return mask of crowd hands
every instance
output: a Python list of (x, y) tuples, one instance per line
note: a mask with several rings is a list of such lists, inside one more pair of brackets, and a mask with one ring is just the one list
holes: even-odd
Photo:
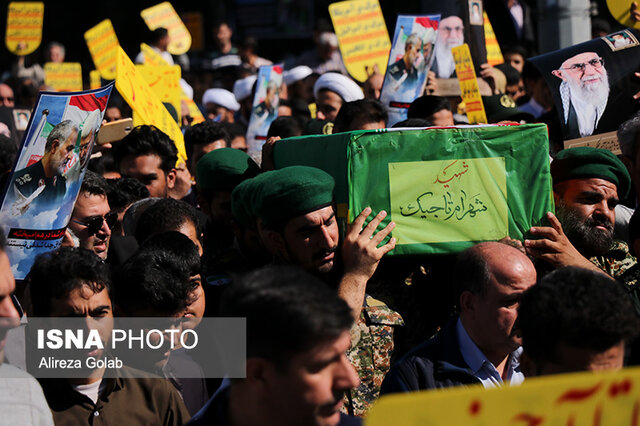
[[(303, 425), (358, 424), (380, 395), (473, 384), (491, 387), (520, 384), (530, 376), (617, 368), (640, 362), (634, 351), (638, 330), (640, 268), (634, 255), (640, 247), (640, 226), (632, 209), (640, 195), (640, 165), (636, 164), (640, 138), (640, 117), (631, 117), (618, 129), (623, 161), (607, 151), (588, 148), (562, 150), (562, 139), (550, 132), (555, 209), (520, 242), (510, 238), (477, 244), (457, 255), (403, 259), (385, 256), (397, 245), (388, 212), (366, 209), (346, 215), (334, 201), (335, 180), (323, 170), (305, 166), (275, 167), (274, 150), (279, 140), (300, 135), (386, 128), (389, 114), (378, 100), (385, 74), (371, 68), (362, 88), (347, 76), (332, 30), (321, 23), (315, 35), (316, 48), (302, 54), (295, 66), (286, 70), (277, 117), (270, 126), (259, 164), (247, 154), (246, 136), (258, 67), (272, 62), (256, 55), (257, 41), (248, 38), (236, 48), (228, 24), (215, 25), (217, 50), (203, 61), (202, 74), (185, 68), (185, 78), (206, 119), (195, 125), (187, 110), (181, 116), (187, 159), (180, 162), (172, 139), (153, 125), (138, 126), (120, 140), (95, 148), (60, 249), (38, 257), (26, 281), (15, 284), (4, 245), (0, 253), (0, 317), (0, 361), (6, 342), (12, 343), (20, 317), (167, 317), (177, 319), (181, 328), (197, 330), (202, 318), (247, 317), (246, 377), (240, 379), (180, 378), (180, 368), (194, 368), (211, 361), (196, 350), (176, 349), (155, 363), (157, 379), (106, 378), (104, 369), (94, 369), (86, 379), (42, 379), (39, 384), (26, 374), (11, 386), (35, 389), (28, 404), (18, 404), (9, 416), (39, 418), (38, 424), (89, 424), (94, 417), (113, 424), (220, 424)], [(489, 123), (551, 122), (556, 115), (548, 88), (526, 59), (529, 53), (521, 46), (504, 47), (505, 64), (480, 67), (479, 77)], [(424, 93), (410, 105), (407, 119), (394, 127), (448, 127), (467, 122), (459, 96), (439, 96), (440, 80), (430, 71)], [(22, 58), (0, 86), (2, 106), (31, 108), (43, 83), (37, 66), (26, 67)], [(0, 123), (3, 183), (9, 178), (18, 143), (15, 129)], [(130, 116), (131, 112), (116, 92), (104, 114), (106, 123)], [(0, 374), (14, 371), (22, 362), (12, 351), (0, 366)], [(51, 43), (48, 53), (50, 61), (64, 61), (64, 47)], [(170, 60), (162, 34), (156, 33), (151, 45)], [(350, 222), (341, 233), (341, 221), (350, 218)], [(315, 118), (307, 105), (315, 104)]]

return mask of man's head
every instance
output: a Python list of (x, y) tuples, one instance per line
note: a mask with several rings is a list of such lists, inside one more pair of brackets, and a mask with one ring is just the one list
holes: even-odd
[(640, 191), (640, 149), (637, 148), (640, 143), (640, 115), (636, 115), (620, 125), (617, 132), (618, 140), (622, 154), (622, 160), (627, 167), (637, 193)]
[(52, 42), (48, 44), (46, 54), (46, 58), (48, 62), (59, 63), (64, 62), (65, 56), (65, 47), (60, 43), (56, 42)]
[(449, 102), (445, 97), (429, 95), (424, 95), (414, 100), (409, 107), (407, 114), (408, 118), (417, 118), (426, 120), (432, 123), (436, 126), (453, 126), (454, 124), (453, 116)]
[(283, 425), (336, 425), (339, 421), (339, 412), (344, 393), (358, 384), (357, 374), (344, 354), (350, 345), (349, 330), (353, 321), (348, 305), (323, 283), (299, 269), (289, 266), (272, 266), (255, 271), (236, 282), (223, 295), (220, 315), (228, 317), (246, 317), (247, 331), (247, 374), (245, 379), (234, 379), (231, 386), (238, 391), (249, 412), (268, 423), (275, 423)]
[(78, 137), (78, 129), (75, 123), (70, 120), (66, 120), (56, 125), (51, 131), (47, 137), (43, 159), (43, 165), (46, 177), (52, 177), (63, 173), (67, 164), (73, 159), (73, 153)]
[(418, 34), (414, 33), (409, 36), (405, 42), (405, 52), (403, 58), (407, 69), (413, 67), (415, 68), (420, 57), (420, 53), (422, 42)]
[(224, 148), (207, 153), (199, 160), (196, 169), (196, 174), (199, 200), (204, 212), (219, 225), (230, 228), (232, 215), (231, 208), (231, 194), (234, 188), (245, 180), (255, 177), (260, 171), (259, 166), (244, 152), (231, 148)]
[(217, 88), (213, 88), (205, 91), (203, 95), (202, 103), (206, 110), (206, 118), (209, 120), (213, 120), (219, 122), (234, 122), (234, 113), (240, 109), (240, 105), (233, 94), (225, 89)]
[(162, 52), (166, 52), (170, 41), (169, 33), (167, 29), (162, 27), (159, 27), (152, 31), (151, 36), (151, 42), (153, 46), (157, 48)]
[(609, 85), (607, 73), (604, 65), (604, 61), (596, 52), (585, 52), (576, 55), (564, 61), (559, 69), (552, 71), (552, 74), (562, 80), (560, 90), (563, 100), (566, 95), (562, 93), (568, 91), (570, 97), (576, 97), (590, 104), (597, 105), (607, 101), (609, 93)]
[(149, 192), (143, 184), (137, 180), (132, 178), (118, 178), (109, 180), (109, 188), (107, 195), (109, 206), (113, 212), (117, 213), (117, 221), (115, 225), (112, 229), (112, 234), (123, 236), (124, 232), (122, 225), (124, 216), (128, 208), (135, 202), (149, 197)]
[(584, 147), (562, 150), (551, 164), (551, 171), (557, 215), (565, 233), (571, 242), (582, 255), (587, 257), (604, 254), (609, 250), (613, 239), (613, 231), (615, 220), (615, 207), (621, 198), (626, 197), (630, 188), (631, 179), (623, 163), (609, 150)]
[(325, 274), (334, 270), (339, 237), (339, 232), (333, 202), (334, 179), (327, 173), (319, 169), (302, 166), (292, 166), (259, 175), (255, 191), (255, 213), (258, 218), (258, 227), (262, 240), (270, 251), (282, 261), (299, 266), (309, 272), (316, 274)]
[(15, 107), (15, 101), (14, 92), (12, 88), (8, 85), (0, 82), (0, 106), (3, 106), (11, 108)]
[(214, 39), (219, 48), (225, 47), (231, 43), (232, 31), (228, 24), (225, 22), (219, 22), (213, 26)]
[(7, 331), (19, 325), (20, 316), (13, 302), (12, 296), (15, 290), (15, 280), (8, 257), (5, 251), (6, 245), (4, 234), (4, 230), (0, 229), (0, 365), (3, 361), (4, 355), (4, 349), (6, 342)]
[(460, 46), (464, 41), (464, 32), (463, 34), (464, 27), (462, 19), (457, 16), (449, 16), (440, 21), (438, 29), (438, 43), (441, 43), (446, 46), (449, 50), (453, 47)]
[(144, 125), (136, 127), (113, 147), (114, 159), (122, 177), (133, 177), (144, 184), (152, 197), (168, 197), (168, 188), (172, 188), (175, 184), (176, 174), (175, 166), (177, 161), (177, 149), (170, 137), (154, 126)]
[(117, 220), (117, 212), (111, 212), (107, 197), (109, 186), (107, 182), (102, 176), (90, 171), (86, 171), (68, 227), (80, 241), (80, 247), (92, 251), (100, 258), (104, 260), (107, 256), (111, 234), (111, 230)]
[(565, 373), (578, 371), (617, 370), (623, 367), (625, 344), (638, 334), (638, 320), (628, 295), (620, 283), (602, 273), (573, 267), (565, 267), (556, 270), (546, 276), (523, 295), (518, 312), (518, 321), (522, 336), (524, 353), (521, 359), (523, 371), (527, 376)]
[(200, 253), (202, 253), (201, 231), (198, 217), (195, 208), (183, 201), (168, 198), (159, 200), (154, 203), (140, 214), (135, 230), (135, 237), (139, 244), (143, 244), (146, 239), (156, 234), (168, 231), (176, 231), (185, 235), (197, 246)]
[(344, 103), (335, 119), (333, 133), (338, 133), (347, 131), (381, 129), (386, 128), (388, 119), (387, 112), (379, 101), (371, 99), (363, 99)]
[(497, 359), (501, 360), (521, 345), (521, 339), (519, 333), (515, 326), (520, 298), (523, 292), (536, 283), (536, 271), (531, 261), (519, 250), (506, 244), (495, 242), (479, 243), (459, 254), (455, 270), (454, 280), (459, 296), (460, 318), (468, 334), (489, 360)]
[(329, 72), (324, 74), (318, 79), (314, 85), (314, 95), (316, 99), (317, 111), (317, 119), (324, 120), (334, 121), (343, 103), (363, 99), (364, 95), (361, 88), (351, 79), (341, 74)]
[(525, 59), (528, 55), (526, 50), (524, 47), (515, 45), (516, 46), (509, 46), (503, 51), (503, 55), (505, 63), (510, 65), (514, 68), (519, 72), (522, 73), (523, 71)]
[(220, 148), (229, 147), (231, 142), (230, 137), (226, 129), (224, 124), (210, 121), (205, 121), (188, 128), (185, 132), (184, 137), (185, 147), (188, 159), (187, 163), (192, 176), (196, 174), (196, 165), (201, 158), (207, 153)]

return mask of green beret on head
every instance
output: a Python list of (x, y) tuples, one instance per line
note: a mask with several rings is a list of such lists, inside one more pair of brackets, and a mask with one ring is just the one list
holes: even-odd
[(238, 224), (245, 228), (253, 229), (255, 224), (256, 215), (255, 213), (257, 189), (265, 179), (269, 179), (273, 171), (270, 171), (260, 174), (253, 178), (245, 180), (235, 187), (231, 195), (231, 207), (232, 215)]
[(552, 162), (550, 168), (554, 184), (564, 181), (574, 179), (600, 178), (613, 183), (617, 186), (617, 190), (619, 198), (626, 198), (629, 192), (631, 185), (631, 178), (625, 166), (617, 157), (617, 156), (608, 150), (588, 147), (579, 147), (575, 148), (571, 148), (560, 151)]
[(333, 201), (333, 191), (335, 184), (333, 177), (320, 169), (304, 166), (292, 166), (270, 172), (267, 178), (261, 179), (256, 190), (256, 216), (262, 219), (267, 227), (278, 227), (293, 218), (311, 212), (330, 205)]
[(208, 191), (230, 191), (243, 181), (257, 175), (260, 170), (258, 165), (244, 152), (233, 148), (221, 148), (212, 151), (204, 155), (198, 162), (196, 166), (196, 179), (197, 185), (201, 190)]

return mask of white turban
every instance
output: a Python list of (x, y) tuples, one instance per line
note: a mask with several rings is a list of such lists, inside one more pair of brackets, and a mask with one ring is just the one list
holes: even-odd
[(253, 86), (257, 79), (257, 76), (253, 75), (249, 76), (235, 81), (233, 88), (233, 93), (238, 101), (242, 101), (248, 97), (251, 93)]
[(317, 99), (320, 90), (327, 89), (337, 93), (345, 102), (349, 102), (357, 100), (363, 99), (364, 95), (362, 89), (352, 80), (344, 75), (332, 72), (328, 72), (319, 77), (314, 86), (314, 95)]
[(235, 112), (239, 110), (240, 106), (235, 97), (232, 93), (227, 90), (218, 88), (213, 88), (205, 91), (202, 101), (204, 107), (208, 103), (213, 103), (217, 105), (221, 106)]
[(283, 73), (283, 80), (286, 85), (290, 85), (307, 77), (313, 72), (311, 68), (305, 65), (301, 65), (293, 68)]

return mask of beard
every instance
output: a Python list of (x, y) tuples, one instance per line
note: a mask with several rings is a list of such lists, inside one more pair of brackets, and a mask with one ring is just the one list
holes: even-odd
[(463, 41), (459, 39), (450, 38), (445, 41), (441, 40), (438, 40), (435, 45), (434, 53), (437, 63), (438, 68), (436, 72), (438, 78), (449, 78), (455, 70), (455, 64), (451, 49), (462, 44)]
[[(557, 217), (561, 223), (565, 234), (573, 245), (583, 256), (588, 257), (607, 254), (613, 242), (613, 226), (606, 217), (599, 214), (595, 214), (588, 218), (584, 219), (574, 210), (561, 201), (559, 201), (556, 206)], [(607, 230), (597, 229), (596, 226), (603, 226)]]
[[(578, 81), (571, 78), (567, 78), (571, 93), (571, 95), (580, 99), (593, 105), (598, 105), (602, 103), (606, 103), (608, 99), (610, 90), (607, 73), (605, 71), (603, 74), (587, 76), (584, 77)], [(595, 80), (600, 80), (596, 83), (586, 83)]]

